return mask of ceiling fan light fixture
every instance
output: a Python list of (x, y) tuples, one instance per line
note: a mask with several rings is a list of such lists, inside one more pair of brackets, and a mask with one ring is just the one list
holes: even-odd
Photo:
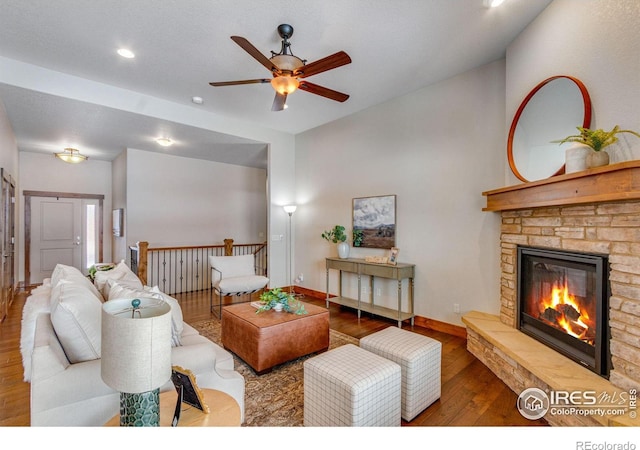
[(88, 159), (88, 157), (84, 155), (80, 154), (79, 150), (68, 147), (70, 148), (65, 148), (63, 152), (54, 153), (55, 156), (65, 162), (74, 164), (82, 162)]
[(287, 75), (281, 75), (283, 76), (278, 76), (269, 81), (276, 92), (282, 95), (286, 95), (290, 94), (295, 91), (299, 87), (299, 83), (298, 79)]

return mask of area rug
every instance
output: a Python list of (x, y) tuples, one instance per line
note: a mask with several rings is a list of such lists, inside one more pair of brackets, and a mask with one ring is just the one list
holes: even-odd
[[(245, 379), (245, 422), (242, 426), (261, 427), (288, 427), (303, 426), (303, 362), (314, 355), (308, 355), (278, 366), (268, 373), (259, 376), (245, 363), (234, 354), (234, 367)], [(192, 324), (203, 336), (220, 345), (221, 341), (220, 336), (221, 328), (219, 320), (209, 320)], [(359, 340), (334, 330), (330, 330), (330, 349), (350, 343), (358, 346)]]

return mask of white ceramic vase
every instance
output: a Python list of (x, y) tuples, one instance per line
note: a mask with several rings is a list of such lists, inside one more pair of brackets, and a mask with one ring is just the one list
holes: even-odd
[(350, 249), (350, 247), (348, 243), (344, 242), (340, 242), (337, 246), (338, 248), (338, 252), (339, 258), (340, 258), (344, 259), (349, 257)]
[(283, 309), (283, 305), (281, 303), (277, 303), (279, 304), (274, 305), (273, 309), (277, 312), (281, 312)]
[(587, 162), (587, 158), (592, 149), (587, 145), (579, 143), (574, 143), (565, 150), (565, 173), (572, 173), (585, 170), (588, 168)]
[(603, 150), (597, 151), (599, 152), (592, 151), (588, 154), (587, 159), (587, 166), (590, 168), (605, 166), (609, 164), (609, 154)]

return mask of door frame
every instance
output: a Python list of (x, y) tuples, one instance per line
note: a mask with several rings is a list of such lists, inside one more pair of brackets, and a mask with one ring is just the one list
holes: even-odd
[[(2, 184), (0, 187), (0, 208), (2, 208), (0, 229), (2, 232), (0, 246), (0, 257), (2, 257), (0, 280), (0, 315), (0, 323), (3, 322), (8, 314), (8, 309), (13, 300), (13, 296), (16, 290), (15, 261), (15, 248), (16, 244), (15, 235), (15, 183), (13, 177), (4, 168), (0, 168), (0, 181)], [(5, 272), (8, 265), (10, 269), (10, 280), (5, 280)], [(7, 246), (7, 237), (11, 239)], [(4, 284), (8, 281), (8, 285)]]
[(25, 257), (25, 264), (24, 271), (26, 288), (30, 286), (30, 269), (31, 263), (30, 259), (31, 237), (31, 197), (50, 197), (61, 198), (84, 199), (95, 199), (99, 200), (98, 215), (98, 220), (99, 234), (98, 239), (99, 243), (98, 254), (99, 261), (103, 261), (103, 207), (104, 195), (98, 194), (67, 193), (63, 192), (30, 191), (24, 190), (23, 195), (25, 200), (24, 209), (24, 231), (25, 241), (24, 245)]

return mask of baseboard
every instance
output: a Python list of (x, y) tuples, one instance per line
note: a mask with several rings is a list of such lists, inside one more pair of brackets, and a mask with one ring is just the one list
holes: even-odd
[[(421, 327), (441, 332), (466, 339), (467, 337), (466, 328), (461, 326), (435, 320), (419, 316), (414, 316), (414, 324)], [(309, 297), (320, 300), (326, 300), (326, 293), (298, 286), (294, 286), (294, 292)]]
[(415, 316), (414, 321), (415, 325), (441, 332), (451, 335), (466, 339), (467, 335), (466, 328), (464, 327), (444, 322), (438, 321), (434, 319), (425, 318), (420, 316)]

